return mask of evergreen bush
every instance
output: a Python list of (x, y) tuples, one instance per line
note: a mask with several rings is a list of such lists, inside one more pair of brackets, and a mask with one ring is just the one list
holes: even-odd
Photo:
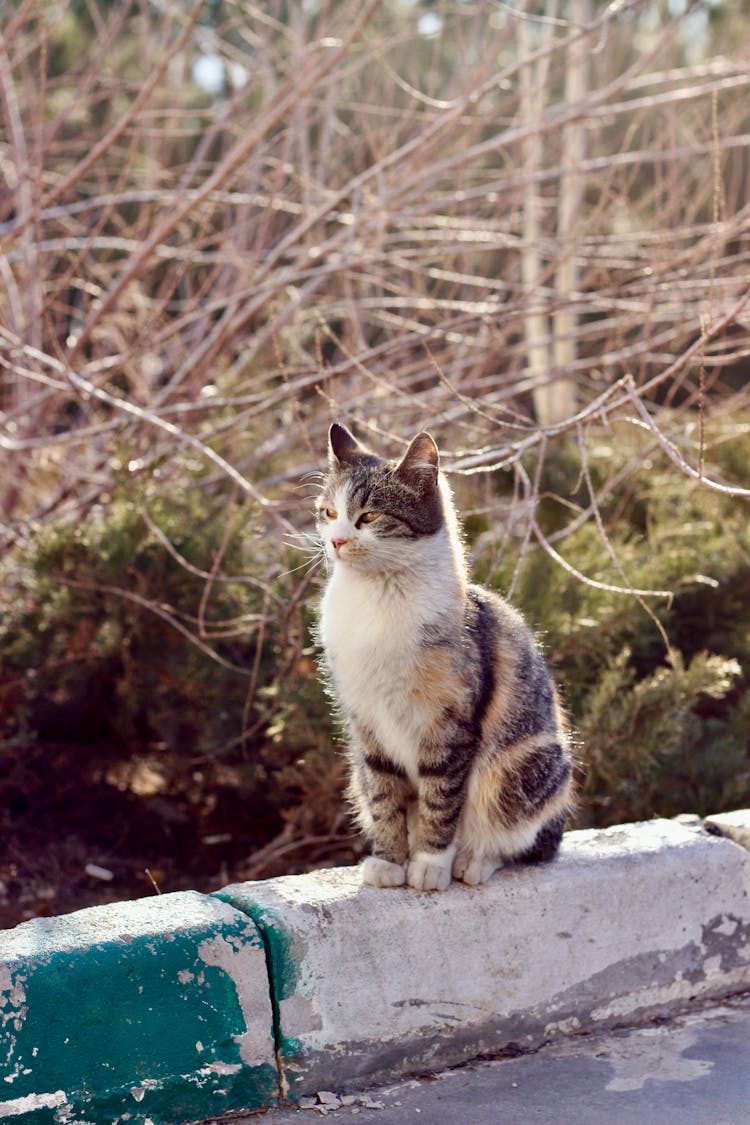
[[(529, 548), (518, 573), (513, 599), (539, 630), (561, 686), (580, 750), (580, 825), (603, 825), (688, 811), (702, 814), (750, 803), (750, 530), (747, 504), (677, 474), (664, 453), (648, 445), (649, 439), (615, 425), (608, 438), (602, 433), (590, 449), (588, 471), (595, 492), (604, 492), (600, 505), (601, 530), (593, 518), (567, 536), (558, 537), (553, 546), (571, 567), (599, 586), (578, 580), (536, 543)], [(570, 508), (555, 502), (555, 495), (577, 496), (583, 509), (591, 502), (581, 471), (580, 446), (560, 444), (543, 470), (540, 489), (545, 498), (536, 514), (548, 543), (571, 518)], [(737, 420), (715, 424), (707, 433), (706, 468), (715, 478), (742, 486), (750, 459), (750, 436)], [(505, 556), (492, 567), (487, 550), (477, 561), (480, 574), (503, 593), (512, 583), (516, 560)], [(602, 586), (672, 591), (669, 598), (638, 597)], [(630, 465), (629, 482), (608, 499), (603, 486)]]
[[(93, 847), (111, 849), (131, 831), (122, 823), (132, 812), (134, 833), (143, 835), (144, 818), (154, 828), (150, 848), (190, 849), (201, 836), (231, 829), (231, 856), (250, 854), (280, 830), (287, 807), (300, 799), (299, 760), (305, 751), (312, 771), (323, 746), (330, 761), (330, 725), (309, 649), (309, 609), (300, 598), (299, 556), (259, 533), (241, 502), (234, 505), (225, 488), (211, 490), (187, 467), (168, 481), (122, 482), (116, 495), (92, 509), (80, 522), (45, 527), (4, 560), (0, 597), (0, 785), (5, 831), (27, 833), (56, 819), (61, 833), (82, 831)], [(301, 818), (317, 831), (315, 815)]]

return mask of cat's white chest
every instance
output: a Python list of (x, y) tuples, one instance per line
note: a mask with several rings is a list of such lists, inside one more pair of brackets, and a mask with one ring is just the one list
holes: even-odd
[(422, 607), (407, 598), (385, 594), (377, 583), (365, 581), (341, 568), (336, 571), (329, 582), (322, 602), (320, 631), (337, 694), (346, 711), (352, 713), (375, 734), (388, 756), (403, 766), (411, 776), (416, 776), (417, 753), (425, 718), (415, 700), (415, 660), (419, 648), (424, 612)]
[[(343, 571), (337, 571), (330, 580), (323, 599), (321, 617), (321, 637), (338, 686), (347, 694), (363, 692), (368, 697), (375, 688), (382, 690), (403, 681), (404, 675), (411, 667), (419, 640), (421, 622), (417, 607), (410, 605), (408, 599), (384, 596), (376, 583), (364, 581)], [(347, 698), (346, 702), (354, 704), (354, 700)]]

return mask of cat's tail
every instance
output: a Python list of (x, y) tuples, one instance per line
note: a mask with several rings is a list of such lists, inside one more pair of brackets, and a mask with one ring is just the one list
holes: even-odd
[(531, 864), (548, 862), (554, 858), (559, 849), (563, 834), (566, 821), (566, 813), (560, 813), (544, 824), (540, 829), (532, 845), (518, 855), (514, 857), (514, 862)]

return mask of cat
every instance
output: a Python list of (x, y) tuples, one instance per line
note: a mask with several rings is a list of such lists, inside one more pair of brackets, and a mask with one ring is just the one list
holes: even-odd
[(348, 728), (349, 796), (358, 824), (372, 842), (372, 853), (362, 863), (362, 882), (379, 888), (407, 885), (422, 891), (445, 891), (453, 877), (471, 886), (483, 883), (506, 861), (542, 862), (556, 855), (573, 798), (572, 756), (561, 706), (548, 666), (522, 616), (494, 592), (469, 583), (459, 522), (432, 436), (418, 432), (399, 461), (380, 458), (363, 445), (343, 426), (335, 422), (328, 433), (328, 471), (316, 504), (318, 529), (330, 568), (317, 623), (328, 685)]

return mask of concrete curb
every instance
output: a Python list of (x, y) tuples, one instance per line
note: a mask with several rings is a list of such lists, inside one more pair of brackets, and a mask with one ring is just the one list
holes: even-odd
[(478, 890), (456, 885), (441, 895), (361, 887), (356, 869), (339, 869), (227, 887), (213, 896), (178, 893), (29, 922), (0, 935), (0, 1120), (45, 1125), (169, 1125), (270, 1104), (280, 1093), (294, 1097), (353, 1081), (373, 1081), (509, 1048), (524, 1048), (572, 1031), (627, 1024), (707, 998), (750, 989), (750, 853), (738, 844), (750, 829), (750, 809), (710, 818), (709, 833), (697, 817), (567, 833), (559, 859), (546, 867), (506, 869)]
[(361, 886), (356, 870), (341, 869), (227, 887), (219, 895), (256, 920), (269, 950), (283, 1078), (294, 1096), (357, 1081), (383, 1081), (395, 1073), (422, 1070), (509, 1048), (525, 1049), (557, 1035), (629, 1023), (678, 1009), (697, 998), (718, 997), (750, 988), (750, 854), (729, 840), (705, 833), (696, 817), (686, 823), (665, 820), (567, 834), (558, 860), (548, 866), (506, 869), (480, 889), (454, 884), (444, 894), (420, 895), (405, 889), (383, 891)]
[(264, 949), (253, 921), (222, 902), (190, 891), (86, 910), (58, 918), (32, 920), (0, 936), (0, 1121), (44, 1123), (174, 1123), (264, 1104), (279, 1093)]

